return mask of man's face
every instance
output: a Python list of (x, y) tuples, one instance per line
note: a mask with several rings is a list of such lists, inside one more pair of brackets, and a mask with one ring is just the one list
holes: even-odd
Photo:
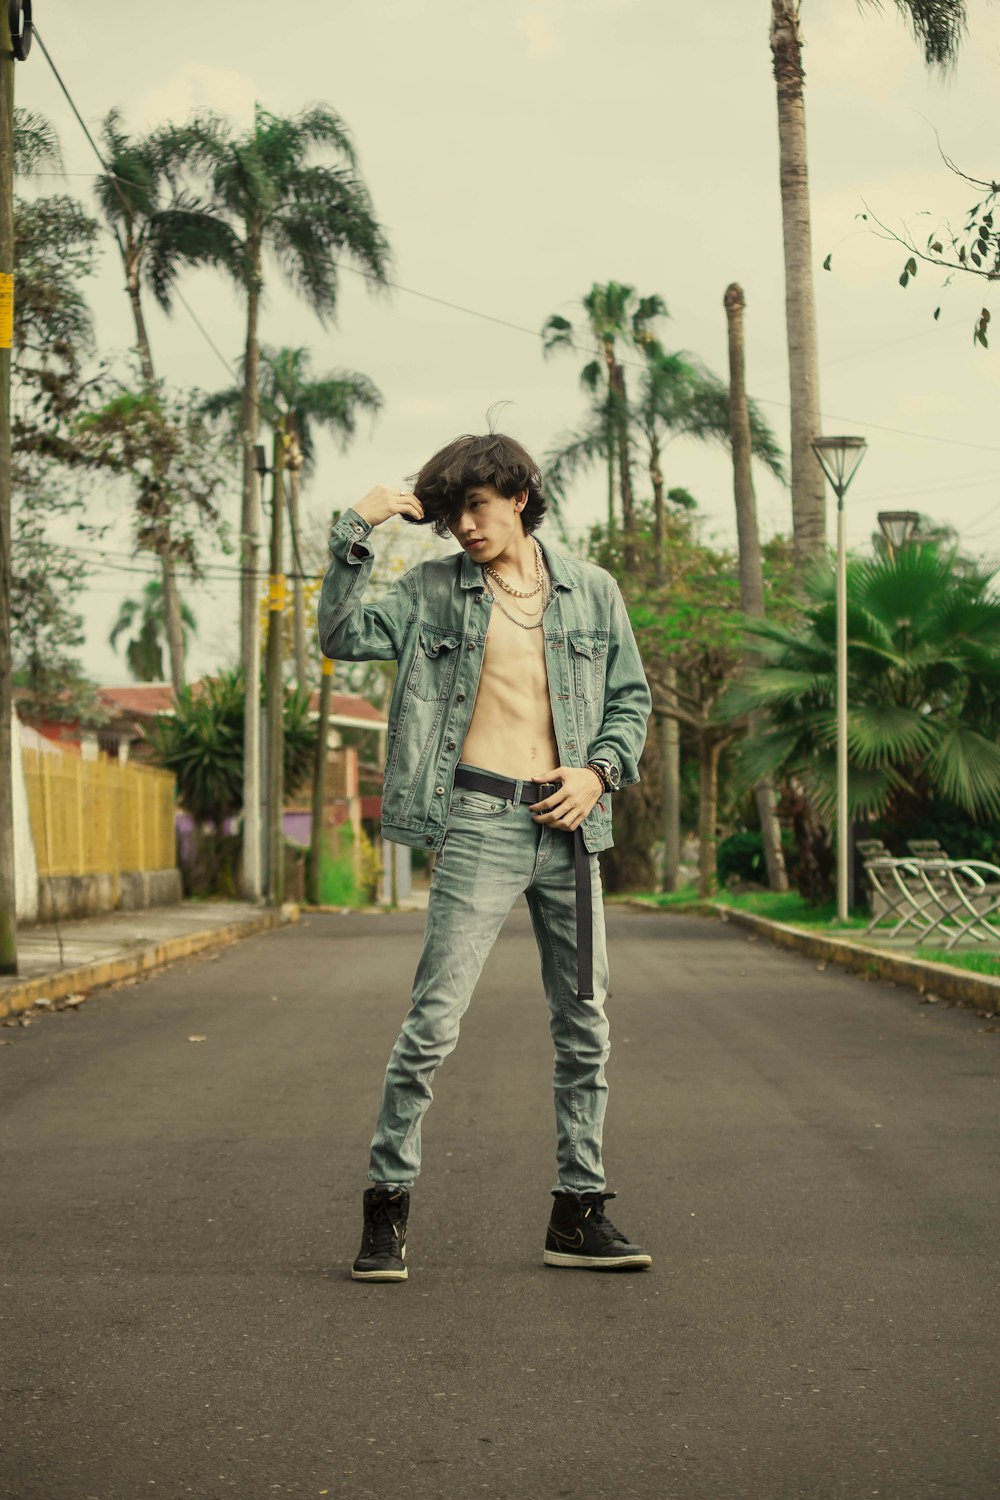
[(471, 486), (465, 493), (464, 502), (448, 519), (449, 530), (474, 559), (481, 561), (495, 558), (505, 550), (516, 533), (524, 532), (518, 509), (525, 496), (505, 497), (490, 484)]

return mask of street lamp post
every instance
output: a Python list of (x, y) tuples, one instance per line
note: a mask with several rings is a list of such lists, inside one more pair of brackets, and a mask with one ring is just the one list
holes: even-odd
[(848, 889), (850, 852), (849, 847), (847, 709), (847, 608), (846, 585), (846, 530), (844, 497), (868, 445), (862, 437), (818, 437), (811, 445), (836, 495), (838, 508), (836, 588), (837, 678), (836, 711), (837, 737), (837, 921), (846, 922), (849, 915)]
[(896, 512), (880, 512), (877, 516), (878, 523), (889, 549), (890, 557), (894, 559), (897, 552), (902, 550), (914, 536), (920, 523), (920, 514), (913, 511), (898, 511)]

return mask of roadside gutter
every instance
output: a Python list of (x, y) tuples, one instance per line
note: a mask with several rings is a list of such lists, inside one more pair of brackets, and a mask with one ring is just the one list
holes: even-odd
[[(710, 901), (693, 903), (683, 908), (683, 914), (711, 915), (725, 922), (740, 926), (767, 938), (778, 945), (828, 963), (834, 963), (864, 975), (907, 986), (963, 1006), (1000, 1013), (1000, 978), (907, 956), (842, 937), (831, 937)], [(638, 910), (670, 913), (674, 909), (658, 907), (654, 902), (630, 897), (624, 904)]]

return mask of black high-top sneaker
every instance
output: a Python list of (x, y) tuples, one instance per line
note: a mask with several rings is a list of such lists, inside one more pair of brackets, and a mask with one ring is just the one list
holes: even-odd
[(634, 1244), (608, 1220), (604, 1212), (604, 1203), (617, 1195), (612, 1192), (578, 1194), (570, 1192), (561, 1192), (553, 1195), (553, 1208), (547, 1232), (543, 1259), (546, 1265), (597, 1270), (621, 1270), (642, 1269), (651, 1266), (652, 1256)]
[(364, 1225), (361, 1248), (352, 1268), (352, 1278), (369, 1281), (405, 1281), (408, 1275), (405, 1263), (406, 1248), (405, 1244), (410, 1192), (403, 1188), (389, 1188), (376, 1186), (366, 1190), (363, 1195)]

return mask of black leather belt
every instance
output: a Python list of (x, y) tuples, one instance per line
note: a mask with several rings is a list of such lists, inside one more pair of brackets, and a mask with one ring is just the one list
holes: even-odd
[[(593, 998), (593, 935), (592, 892), (589, 853), (584, 843), (582, 825), (572, 832), (565, 830), (574, 841), (574, 856), (578, 974), (578, 998)], [(558, 788), (559, 783), (522, 781), (520, 795), (517, 795), (518, 781), (496, 773), (480, 772), (459, 766), (455, 771), (454, 785), (482, 792), (515, 802), (534, 804), (552, 795)], [(543, 829), (552, 825), (539, 824)]]

